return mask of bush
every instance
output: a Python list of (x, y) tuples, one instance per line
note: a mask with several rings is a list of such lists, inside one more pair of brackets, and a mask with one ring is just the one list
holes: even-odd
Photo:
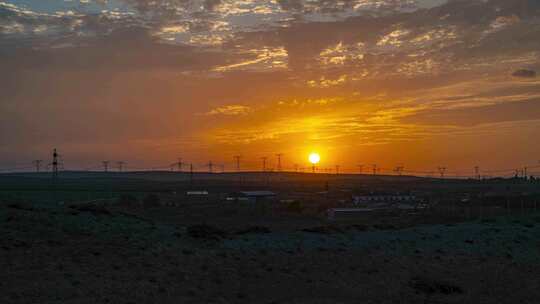
[(117, 199), (117, 204), (121, 206), (127, 207), (131, 207), (136, 206), (138, 202), (137, 198), (132, 195), (126, 194), (122, 195)]
[(302, 213), (302, 212), (304, 209), (304, 207), (301, 202), (297, 201), (296, 201), (289, 203), (287, 206), (287, 211), (289, 212), (298, 213)]
[(195, 238), (209, 240), (218, 240), (227, 236), (227, 233), (219, 228), (204, 224), (199, 224), (201, 225), (196, 225), (188, 226), (187, 228), (187, 232), (190, 237)]
[(147, 194), (143, 199), (143, 206), (146, 208), (158, 207), (160, 204), (160, 197), (154, 194)]

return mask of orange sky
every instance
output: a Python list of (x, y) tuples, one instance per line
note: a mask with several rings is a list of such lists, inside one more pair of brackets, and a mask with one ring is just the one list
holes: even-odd
[(538, 165), (540, 148), (540, 81), (536, 76), (540, 60), (540, 6), (537, 1), (521, 0), (459, 1), (432, 0), (414, 1), (243, 1), (172, 1), (123, 0), (55, 3), (13, 0), (0, 2), (0, 61), (3, 92), (0, 98), (0, 169), (29, 164), (34, 159), (47, 159), (53, 146), (61, 150), (67, 168), (97, 167), (102, 160), (125, 160), (133, 169), (166, 166), (180, 157), (201, 167), (210, 160), (234, 169), (233, 155), (241, 155), (244, 169), (259, 169), (262, 165), (261, 157), (269, 157), (268, 167), (276, 168), (276, 153), (283, 153), (284, 168), (308, 167), (307, 156), (313, 150), (322, 154), (321, 168), (340, 165), (343, 171), (358, 171), (357, 164), (391, 169), (399, 165), (415, 171), (435, 171), (438, 166), (469, 174), (477, 164), (484, 170)]

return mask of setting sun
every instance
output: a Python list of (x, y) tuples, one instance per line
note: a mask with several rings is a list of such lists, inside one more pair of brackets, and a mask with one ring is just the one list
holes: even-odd
[(309, 155), (309, 159), (310, 163), (315, 164), (319, 163), (320, 161), (320, 155), (317, 153), (312, 153)]

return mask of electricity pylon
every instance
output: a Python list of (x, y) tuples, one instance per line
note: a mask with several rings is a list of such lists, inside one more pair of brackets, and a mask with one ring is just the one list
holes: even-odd
[(266, 159), (267, 161), (268, 157), (261, 157), (261, 158), (263, 162), (263, 172), (266, 172)]
[(281, 160), (281, 159), (283, 155), (284, 154), (279, 153), (277, 154), (276, 154), (278, 162), (277, 163), (277, 170), (278, 172), (282, 171)]
[(56, 147), (53, 151), (52, 171), (52, 178), (56, 180), (58, 176), (58, 167), (59, 161), (58, 163), (59, 153), (58, 155)]
[(236, 164), (236, 171), (239, 172), (240, 170), (240, 162), (241, 156), (239, 155), (238, 155), (234, 156), (234, 157)]
[(38, 172), (39, 174), (41, 167), (41, 165), (43, 161), (41, 160), (35, 160), (32, 162), (33, 164), (36, 168), (36, 172)]
[(444, 178), (447, 168), (442, 166), (439, 166), (438, 169), (441, 178)]

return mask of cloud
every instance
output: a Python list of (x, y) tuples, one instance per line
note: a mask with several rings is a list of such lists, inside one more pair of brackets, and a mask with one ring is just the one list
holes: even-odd
[(250, 107), (242, 105), (227, 105), (219, 107), (213, 109), (206, 113), (208, 115), (223, 115), (232, 116), (241, 115), (245, 115), (251, 112), (252, 109)]
[[(100, 142), (176, 142), (187, 136), (207, 135), (224, 143), (237, 141), (247, 145), (276, 142), (303, 144), (328, 141), (336, 145), (347, 141), (369, 145), (391, 144), (403, 140), (425, 140), (458, 130), (462, 133), (477, 122), (467, 114), (475, 112), (479, 122), (496, 124), (505, 120), (504, 113), (511, 113), (511, 121), (518, 121), (522, 112), (527, 119), (537, 119), (538, 82), (531, 75), (540, 63), (540, 6), (535, 1), (517, 0), (462, 1), (362, 0), (282, 0), (274, 1), (252, 0), (120, 0), (69, 4), (38, 5), (19, 6), (15, 1), (0, 1), (0, 79), (3, 88), (0, 116), (3, 143), (30, 147), (33, 141), (42, 145), (49, 141), (80, 141), (99, 147)], [(508, 74), (522, 67), (527, 69), (512, 76)], [(234, 104), (222, 105), (223, 100), (234, 100)]]

